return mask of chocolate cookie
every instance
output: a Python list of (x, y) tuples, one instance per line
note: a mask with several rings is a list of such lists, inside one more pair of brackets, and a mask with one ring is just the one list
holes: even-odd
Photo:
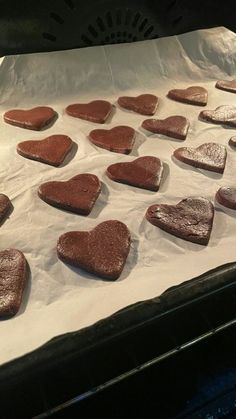
[(39, 187), (38, 194), (41, 199), (47, 203), (58, 208), (63, 209), (74, 212), (79, 214), (88, 215), (91, 211), (100, 193), (101, 189), (101, 184), (97, 176), (87, 173), (85, 174), (80, 174), (71, 178), (67, 181), (53, 181), (47, 182), (43, 184)]
[(64, 262), (83, 269), (100, 277), (111, 280), (115, 280), (120, 276), (129, 253), (131, 237), (130, 239), (130, 233), (126, 225), (119, 221), (115, 220), (110, 220), (98, 224), (95, 228), (88, 232), (86, 231), (73, 231), (61, 235), (58, 241), (57, 248), (58, 257)]
[(28, 110), (16, 109), (7, 111), (4, 115), (4, 121), (9, 124), (20, 127), (33, 130), (40, 130), (49, 124), (56, 116), (56, 112), (50, 107), (43, 106), (39, 106)]
[(194, 105), (205, 106), (207, 103), (208, 97), (208, 93), (206, 89), (202, 87), (197, 86), (193, 86), (185, 89), (174, 89), (169, 91), (167, 95), (170, 98), (177, 101), (186, 103)]
[(97, 123), (105, 123), (112, 109), (112, 105), (110, 102), (103, 100), (95, 100), (85, 104), (75, 104), (69, 105), (66, 109), (66, 113), (71, 116), (85, 120), (86, 120)]
[(123, 96), (118, 99), (118, 103), (121, 107), (135, 112), (144, 115), (154, 115), (156, 111), (158, 104), (158, 97), (154, 95), (150, 94), (142, 94), (136, 97), (127, 96)]
[(27, 278), (27, 263), (23, 253), (18, 250), (14, 249), (8, 249), (0, 252), (0, 318), (9, 317), (14, 316), (18, 311), (20, 307), (25, 286)]
[(138, 158), (131, 162), (125, 163), (118, 163), (110, 165), (107, 169), (106, 173), (111, 180), (122, 183), (153, 191), (158, 191), (159, 188), (163, 170), (163, 165), (159, 158), (148, 156)]
[(31, 140), (22, 142), (17, 145), (17, 152), (24, 157), (41, 162), (54, 166), (60, 166), (71, 149), (73, 144), (72, 140), (66, 135), (52, 135), (42, 140)]
[(10, 199), (5, 195), (4, 194), (0, 194), (0, 225), (10, 210), (12, 206)]
[(234, 210), (236, 210), (236, 188), (234, 187), (221, 187), (217, 192), (215, 197), (216, 197), (217, 202), (224, 206)]
[(195, 167), (219, 173), (223, 173), (225, 166), (227, 153), (225, 147), (221, 145), (214, 143), (205, 143), (196, 148), (184, 147), (176, 149), (173, 154), (175, 158), (185, 163)]
[(236, 126), (236, 106), (228, 105), (218, 106), (215, 110), (209, 110), (201, 111), (199, 115), (199, 118), (203, 120), (211, 122), (217, 124), (221, 124), (231, 126), (235, 128)]
[(231, 137), (229, 141), (229, 145), (233, 147), (236, 147), (236, 136), (232, 136), (234, 137)]
[(118, 126), (108, 130), (102, 129), (98, 129), (92, 130), (89, 134), (89, 140), (94, 144), (99, 147), (106, 149), (110, 151), (125, 154), (129, 154), (132, 150), (134, 144), (135, 138), (135, 131), (133, 128), (126, 126)]
[(207, 246), (211, 233), (214, 215), (214, 208), (211, 202), (204, 198), (200, 197), (198, 198), (187, 198), (181, 201), (176, 205), (169, 205), (163, 204), (150, 206), (147, 211), (146, 218), (150, 223), (175, 236), (191, 242), (201, 244)]
[(189, 126), (190, 125), (188, 120), (184, 117), (180, 116), (172, 116), (162, 120), (154, 119), (148, 119), (143, 121), (142, 126), (145, 129), (151, 132), (166, 135), (166, 136), (176, 138), (181, 140), (185, 140), (186, 137), (188, 132)]
[(215, 86), (219, 89), (227, 91), (234, 93), (236, 93), (236, 79), (232, 80), (221, 80), (217, 81), (217, 82)]

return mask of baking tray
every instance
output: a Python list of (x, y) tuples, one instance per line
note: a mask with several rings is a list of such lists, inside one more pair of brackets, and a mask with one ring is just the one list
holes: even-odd
[[(31, 270), (31, 278), (27, 302), (16, 316), (8, 322), (1, 322), (0, 326), (3, 343), (0, 359), (2, 363), (30, 352), (58, 335), (86, 327), (131, 304), (160, 295), (171, 286), (179, 284), (219, 265), (234, 261), (235, 213), (216, 205), (213, 229), (208, 246), (200, 246), (171, 236), (147, 222), (144, 217), (147, 207), (156, 203), (175, 203), (188, 196), (204, 196), (212, 201), (218, 188), (224, 185), (231, 185), (236, 156), (235, 151), (227, 145), (229, 137), (234, 135), (234, 130), (208, 124), (197, 120), (199, 108), (175, 102), (165, 97), (167, 92), (173, 85), (178, 86), (204, 83), (209, 92), (209, 108), (213, 108), (223, 102), (233, 104), (234, 96), (215, 88), (215, 78), (234, 73), (235, 52), (228, 56), (236, 41), (236, 35), (224, 28), (208, 29), (182, 35), (137, 43), (54, 52), (6, 57), (1, 64), (0, 108), (2, 112), (13, 107), (32, 107), (41, 104), (52, 106), (59, 114), (55, 123), (42, 133), (14, 127), (1, 121), (1, 191), (11, 197), (15, 209), (1, 228), (1, 248), (15, 247), (24, 252)], [(161, 99), (157, 114), (161, 119), (173, 114), (187, 115), (191, 125), (185, 144), (191, 146), (197, 146), (206, 141), (214, 140), (226, 146), (228, 154), (226, 167), (223, 176), (181, 166), (172, 161), (172, 152), (180, 145), (175, 141), (157, 136), (145, 136), (140, 127), (144, 116), (122, 110), (116, 105), (114, 116), (105, 124), (106, 129), (121, 124), (128, 124), (137, 131), (137, 143), (129, 156), (110, 152), (92, 145), (86, 137), (93, 126), (89, 122), (70, 117), (65, 112), (65, 106), (81, 98), (84, 102), (98, 98), (108, 99), (115, 104), (118, 97), (131, 89), (136, 95), (144, 91), (156, 93)], [(87, 230), (108, 219), (118, 219), (126, 223), (131, 232), (132, 242), (130, 253), (121, 278), (114, 282), (106, 282), (67, 266), (57, 259), (56, 242), (60, 235), (71, 230)], [(39, 199), (37, 191), (40, 184), (49, 180), (63, 180), (84, 172), (95, 173), (103, 182), (102, 192), (91, 215), (84, 217), (55, 209)], [(107, 166), (118, 161), (128, 161), (141, 155), (156, 155), (163, 161), (165, 166), (163, 182), (157, 194), (113, 182), (104, 174)], [(70, 136), (78, 146), (76, 153), (63, 167), (56, 168), (23, 158), (16, 153), (16, 146), (20, 141), (59, 133), (63, 133)], [(22, 223), (22, 213), (27, 215)], [(27, 328), (28, 333), (21, 339)]]
[[(168, 290), (158, 298), (133, 305), (83, 330), (63, 335), (53, 339), (35, 351), (0, 367), (1, 409), (7, 419), (22, 417), (29, 418), (38, 415), (48, 417), (54, 412), (60, 411), (62, 404), (70, 405), (77, 403), (110, 386), (140, 371), (166, 359), (196, 344), (200, 341), (208, 339), (219, 331), (236, 323), (235, 314), (236, 292), (236, 263), (222, 266), (181, 285)], [(10, 402), (14, 393), (14, 405)], [(17, 410), (19, 416), (15, 416)]]
[[(32, 353), (0, 367), (0, 374), (1, 390), (5, 387), (1, 397), (4, 417), (16, 417), (12, 407), (8, 404), (13, 391), (15, 395), (14, 399), (19, 410), (24, 408), (25, 417), (45, 411), (74, 396), (95, 388), (109, 378), (101, 375), (103, 368), (96, 370), (97, 366), (96, 357), (106, 348), (110, 348), (109, 342), (113, 342), (115, 349), (119, 351), (128, 346), (129, 338), (133, 341), (133, 332), (137, 332), (141, 342), (144, 336), (147, 343), (143, 356), (137, 361), (132, 358), (136, 356), (137, 345), (132, 348), (128, 365), (120, 367), (110, 375), (116, 376), (129, 369), (132, 364), (135, 368), (144, 361), (160, 354), (179, 350), (184, 342), (192, 341), (200, 336), (215, 332), (218, 328), (235, 320), (235, 264), (229, 264), (212, 271), (196, 279), (166, 292), (158, 298), (131, 306), (112, 316), (86, 329), (58, 337)], [(26, 46), (24, 37), (16, 46), (9, 45), (8, 40), (2, 48), (3, 54), (56, 49), (54, 45), (50, 44), (50, 39), (45, 38), (47, 45), (40, 45)], [(86, 353), (89, 358), (88, 363), (97, 376), (97, 380), (86, 379), (86, 373), (83, 368)], [(159, 345), (153, 345), (153, 336), (151, 333), (151, 342), (148, 325), (154, 324), (157, 331), (157, 323), (163, 324), (156, 334), (159, 339)], [(220, 19), (215, 19), (214, 24), (227, 24), (233, 15), (224, 7), (225, 16)], [(172, 313), (174, 317), (170, 334), (163, 333), (165, 329), (165, 320)], [(85, 387), (79, 388), (75, 383), (74, 368), (77, 376), (84, 371), (84, 375), (81, 379)], [(70, 381), (74, 382), (71, 389), (65, 394), (65, 386)], [(14, 12), (10, 4), (5, 2), (6, 13)], [(184, 309), (189, 310), (190, 316), (180, 316)], [(195, 321), (202, 326), (198, 328), (192, 327)], [(208, 23), (203, 19), (206, 14), (202, 14), (202, 21), (207, 27)], [(111, 372), (115, 362), (110, 362)], [(57, 49), (63, 48), (59, 41)], [(181, 332), (178, 327), (179, 324), (183, 325)], [(41, 23), (47, 20), (45, 14)], [(233, 21), (228, 26), (233, 29)], [(86, 46), (77, 43), (73, 46)], [(5, 27), (6, 28), (7, 15), (5, 15)], [(67, 375), (66, 370), (64, 362), (67, 362)], [(54, 387), (54, 394), (49, 392)], [(94, 358), (90, 355), (93, 350)], [(196, 2), (200, 11), (199, 2)], [(174, 337), (180, 333), (179, 338)], [(183, 14), (186, 8), (182, 8)]]

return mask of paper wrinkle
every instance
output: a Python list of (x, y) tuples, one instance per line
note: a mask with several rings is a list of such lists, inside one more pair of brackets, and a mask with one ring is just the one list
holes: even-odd
[[(156, 297), (168, 289), (201, 274), (214, 267), (235, 260), (236, 213), (215, 203), (216, 208), (211, 238), (208, 246), (202, 246), (179, 239), (150, 224), (145, 218), (146, 209), (153, 204), (176, 204), (185, 197), (203, 196), (214, 202), (215, 192), (222, 186), (235, 186), (236, 151), (227, 145), (229, 138), (236, 134), (236, 130), (202, 122), (197, 117), (203, 108), (177, 102), (166, 97), (169, 90), (197, 85), (203, 86), (210, 92), (206, 109), (213, 109), (224, 104), (235, 104), (236, 95), (215, 88), (215, 82), (219, 79), (236, 78), (236, 35), (224, 28), (214, 28), (166, 38), (129, 44), (105, 46), (58, 52), (5, 57), (0, 61), (0, 110), (2, 115), (7, 110), (15, 107), (28, 108), (41, 105), (53, 107), (59, 116), (54, 125), (42, 132), (36, 132), (11, 126), (1, 121), (0, 158), (0, 192), (9, 195), (15, 209), (0, 228), (0, 249), (17, 248), (25, 254), (30, 267), (30, 277), (23, 304), (17, 316), (7, 321), (0, 321), (1, 350), (0, 355), (1, 364), (33, 350), (57, 335), (81, 329), (131, 304)], [(117, 219), (127, 224), (132, 236), (131, 249), (123, 272), (118, 281), (108, 282), (63, 263), (57, 258), (56, 245), (59, 236), (67, 231), (91, 229), (101, 222), (110, 219)], [(91, 214), (86, 217), (60, 210), (48, 205), (39, 198), (37, 192), (41, 183), (53, 180), (66, 180), (80, 173), (92, 173), (98, 176), (102, 183), (102, 191)], [(138, 95), (143, 93), (154, 93), (161, 99), (154, 117), (162, 119), (175, 114), (187, 117), (191, 124), (186, 141), (180, 141), (146, 132), (141, 127), (142, 121), (148, 117), (121, 109), (116, 101), (120, 95)], [(114, 182), (107, 177), (105, 171), (108, 166), (117, 162), (127, 162), (144, 155), (158, 156), (164, 164), (163, 180), (157, 193)], [(19, 142), (31, 139), (41, 139), (53, 134), (67, 134), (78, 147), (72, 159), (57, 168), (26, 159), (16, 153), (16, 147)], [(214, 142), (226, 145), (228, 154), (224, 176), (188, 166), (172, 158), (173, 151), (179, 147), (196, 147), (205, 142)], [(91, 130), (96, 128), (109, 129), (117, 125), (129, 125), (136, 130), (135, 147), (130, 155), (113, 153), (95, 146), (87, 138)], [(116, 105), (112, 116), (103, 126), (68, 116), (65, 112), (66, 105), (78, 102), (85, 103), (97, 99), (105, 99)]]

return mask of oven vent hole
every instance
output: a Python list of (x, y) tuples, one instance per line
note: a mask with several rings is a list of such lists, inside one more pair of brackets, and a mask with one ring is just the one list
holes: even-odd
[(183, 16), (179, 16), (173, 20), (172, 23), (173, 25), (177, 25), (183, 18)]
[(136, 13), (136, 15), (135, 15), (132, 23), (132, 27), (136, 27), (139, 19), (140, 19), (141, 16), (140, 13)]
[(116, 17), (116, 23), (117, 25), (121, 25), (122, 21), (122, 15), (121, 10), (117, 10)]
[(153, 32), (154, 28), (154, 26), (150, 26), (144, 33), (144, 37), (146, 38)]
[(75, 8), (75, 5), (73, 0), (64, 0), (65, 4), (72, 10), (76, 9)]
[(148, 20), (146, 17), (141, 23), (139, 27), (139, 32), (142, 32), (144, 29), (148, 21)]
[(128, 26), (130, 22), (132, 15), (132, 13), (130, 9), (127, 9), (126, 14), (125, 21), (125, 25), (127, 25)]
[(105, 30), (105, 25), (101, 17), (98, 17), (96, 21), (98, 27), (103, 33)]
[(167, 7), (167, 11), (171, 10), (175, 5), (176, 7), (177, 1), (178, 0), (174, 0), (172, 1), (171, 1)]
[(110, 27), (110, 29), (113, 25), (111, 12), (107, 12), (106, 17), (106, 19), (108, 27)]
[(55, 35), (49, 33), (43, 32), (42, 34), (43, 38), (53, 42), (56, 42), (56, 38), (57, 40), (56, 36), (53, 36)]
[(91, 25), (89, 25), (88, 28), (89, 33), (95, 38), (99, 37), (98, 36), (98, 33), (95, 28)]
[(92, 40), (85, 35), (83, 35), (82, 34), (81, 39), (85, 44), (86, 45), (91, 46), (89, 45), (93, 45), (93, 44)]
[(51, 12), (50, 15), (51, 18), (55, 21), (60, 24), (63, 24), (64, 23), (64, 19), (59, 15), (57, 13)]

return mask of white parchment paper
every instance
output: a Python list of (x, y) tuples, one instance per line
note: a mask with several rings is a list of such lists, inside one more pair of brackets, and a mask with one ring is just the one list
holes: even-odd
[[(217, 79), (230, 79), (236, 77), (236, 35), (224, 28), (215, 28), (157, 40), (134, 43), (57, 52), (5, 57), (0, 64), (0, 113), (12, 108), (28, 108), (39, 105), (52, 106), (58, 113), (58, 118), (53, 126), (42, 132), (35, 132), (7, 125), (0, 119), (0, 192), (9, 195), (15, 209), (0, 229), (0, 249), (16, 248), (24, 252), (30, 266), (31, 274), (23, 305), (15, 318), (0, 322), (0, 364), (22, 355), (38, 347), (53, 337), (66, 332), (78, 330), (99, 320), (130, 304), (157, 296), (171, 286), (179, 284), (221, 264), (235, 260), (235, 247), (236, 219), (235, 212), (217, 205), (211, 238), (208, 247), (190, 243), (170, 235), (148, 223), (144, 218), (147, 207), (156, 203), (174, 204), (188, 196), (203, 196), (213, 201), (217, 189), (224, 185), (235, 185), (236, 163), (236, 153), (228, 145), (229, 138), (236, 134), (236, 130), (198, 121), (198, 115), (202, 108), (172, 101), (165, 96), (169, 89), (200, 85), (208, 89), (209, 99), (206, 109), (211, 109), (224, 104), (236, 104), (236, 95), (214, 88)], [(117, 219), (126, 223), (132, 233), (132, 246), (124, 271), (117, 282), (106, 282), (79, 270), (73, 269), (59, 261), (56, 254), (57, 239), (62, 233), (72, 230), (88, 230), (107, 219)], [(104, 126), (83, 121), (66, 115), (64, 110), (67, 105), (76, 102), (85, 102), (96, 99), (106, 99), (115, 104), (120, 95), (137, 95), (145, 92), (156, 94), (161, 100), (155, 117), (162, 118), (176, 114), (186, 116), (190, 121), (191, 125), (186, 142), (175, 141), (159, 135), (145, 135), (140, 126), (145, 117), (116, 107), (113, 115)], [(53, 180), (64, 180), (83, 172), (95, 173), (103, 183), (102, 192), (91, 214), (85, 217), (62, 211), (48, 205), (38, 198), (37, 189), (42, 182)], [(154, 155), (162, 159), (165, 165), (164, 179), (159, 192), (155, 193), (116, 183), (108, 179), (105, 174), (106, 167), (112, 163), (130, 161), (136, 156)], [(61, 167), (57, 168), (23, 158), (16, 153), (16, 146), (18, 142), (30, 139), (40, 139), (55, 133), (69, 135), (78, 146), (76, 154)], [(228, 154), (224, 176), (192, 168), (173, 161), (171, 156), (175, 148), (183, 146), (195, 146), (211, 141), (226, 145)], [(129, 156), (110, 152), (94, 146), (86, 139), (90, 130), (96, 128), (110, 128), (120, 124), (130, 125), (138, 131), (135, 148)]]

